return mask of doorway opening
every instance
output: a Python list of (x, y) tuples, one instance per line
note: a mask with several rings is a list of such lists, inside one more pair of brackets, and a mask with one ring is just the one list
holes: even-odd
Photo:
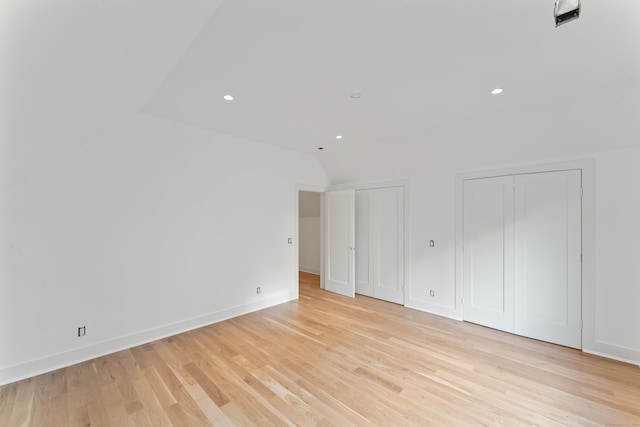
[(302, 282), (311, 283), (320, 283), (320, 287), (324, 288), (323, 272), (324, 258), (324, 189), (317, 189), (310, 187), (296, 189), (297, 202), (296, 251), (297, 282), (299, 287)]
[(307, 186), (295, 186), (295, 252), (296, 282), (299, 294), (301, 275), (311, 275), (319, 279), (320, 288), (350, 297), (360, 294), (404, 305), (404, 289), (407, 265), (405, 261), (406, 223), (406, 204), (407, 182), (396, 181), (385, 185), (378, 184), (357, 186), (353, 189), (325, 191), (326, 189)]

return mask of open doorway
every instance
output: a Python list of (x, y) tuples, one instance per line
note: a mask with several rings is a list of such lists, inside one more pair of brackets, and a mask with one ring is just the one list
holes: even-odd
[(323, 266), (323, 193), (312, 191), (301, 191), (298, 192), (298, 274), (299, 286), (303, 284), (322, 287), (323, 282), (321, 278)]
[(322, 238), (321, 227), (321, 193), (316, 192), (300, 191), (299, 198), (299, 271), (320, 276), (321, 270), (321, 242)]
[(298, 186), (295, 193), (297, 210), (296, 215), (296, 252), (295, 257), (298, 289), (304, 278), (306, 283), (312, 283), (324, 289), (324, 197), (324, 189), (310, 186)]
[(405, 261), (406, 224), (406, 183), (394, 182), (386, 186), (376, 185), (360, 186), (354, 189), (326, 191), (322, 189), (297, 186), (295, 191), (296, 223), (295, 230), (296, 234), (295, 261), (298, 289), (300, 285), (300, 275), (314, 275), (323, 289), (354, 298), (355, 293), (404, 305), (404, 289), (407, 265)]

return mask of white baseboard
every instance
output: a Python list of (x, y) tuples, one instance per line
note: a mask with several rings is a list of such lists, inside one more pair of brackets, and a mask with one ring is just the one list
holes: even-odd
[[(109, 354), (209, 325), (232, 318), (260, 310), (297, 299), (297, 295), (284, 291), (269, 296), (265, 299), (233, 307), (190, 319), (129, 335), (71, 350), (67, 352), (49, 356), (0, 369), (0, 386), (18, 381), (79, 363)], [(413, 304), (409, 302), (404, 307), (415, 309), (456, 320), (462, 320), (456, 315), (455, 310), (448, 310), (432, 306), (427, 309), (423, 304)], [(610, 354), (616, 351), (606, 352), (584, 349), (583, 352), (640, 366), (640, 358), (635, 359), (633, 351), (629, 354), (632, 358), (621, 357)], [(311, 271), (307, 272), (314, 274), (320, 274)]]
[(185, 332), (219, 322), (297, 299), (298, 298), (287, 290), (269, 295), (263, 295), (267, 297), (261, 300), (233, 307), (171, 324), (94, 344), (84, 347), (30, 361), (4, 368), (0, 368), (0, 386), (15, 382), (116, 352)]
[(405, 307), (436, 315), (448, 318), (455, 320), (462, 321), (460, 314), (453, 308), (446, 307), (439, 305), (425, 303), (418, 301), (410, 300), (405, 303)]
[[(581, 349), (585, 353), (590, 354), (630, 364), (640, 366), (640, 351), (635, 350), (597, 341), (591, 346), (597, 346), (598, 350), (586, 348)], [(461, 321), (463, 320), (454, 309), (412, 300), (405, 304), (405, 307), (456, 320)]]
[(581, 350), (585, 353), (590, 354), (601, 357), (615, 360), (633, 365), (636, 365), (640, 367), (640, 357), (637, 359), (631, 359), (626, 357), (622, 357), (608, 353), (593, 350), (584, 348)]
[(315, 267), (306, 266), (300, 265), (299, 267), (299, 271), (317, 275), (320, 275), (320, 269)]

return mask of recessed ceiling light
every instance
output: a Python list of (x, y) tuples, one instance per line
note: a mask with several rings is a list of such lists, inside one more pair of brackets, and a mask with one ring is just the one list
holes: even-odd
[(338, 135), (337, 134), (336, 139), (343, 139), (343, 136), (342, 135)]
[(228, 94), (226, 96), (225, 94), (223, 98), (227, 101), (231, 101), (235, 99), (234, 98), (232, 95)]
[(357, 92), (355, 92), (350, 95), (351, 98), (356, 99), (360, 98), (362, 96), (361, 93)]
[(316, 148), (319, 150), (323, 150), (325, 148), (321, 147)]
[(492, 96), (493, 95), (497, 95), (502, 93), (503, 92), (503, 88), (496, 88), (491, 91)]

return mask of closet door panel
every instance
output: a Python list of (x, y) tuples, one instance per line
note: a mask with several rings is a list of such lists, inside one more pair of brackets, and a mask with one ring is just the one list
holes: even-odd
[(374, 265), (374, 297), (400, 304), (404, 304), (404, 192), (402, 187), (391, 187), (373, 190), (373, 200), (372, 219), (374, 223), (373, 231)]
[(515, 233), (515, 333), (554, 343), (577, 348), (581, 348), (581, 172), (576, 170), (522, 175), (516, 176)]
[(464, 320), (509, 332), (514, 331), (513, 297), (513, 234), (514, 176), (468, 180), (464, 182), (463, 209), (463, 263)]
[(372, 259), (373, 251), (371, 243), (371, 239), (373, 227), (373, 222), (371, 219), (371, 202), (372, 196), (370, 190), (356, 191), (356, 250), (355, 254), (356, 258), (356, 293), (368, 296), (373, 297), (373, 264)]
[(355, 192), (351, 190), (325, 192), (325, 290), (351, 297), (355, 297), (355, 259), (354, 255), (355, 235)]

